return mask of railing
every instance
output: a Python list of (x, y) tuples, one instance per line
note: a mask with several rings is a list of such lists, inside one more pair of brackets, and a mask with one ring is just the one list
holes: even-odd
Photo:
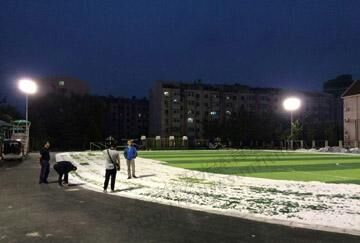
[[(331, 146), (344, 147), (345, 144), (341, 140), (331, 143), (327, 140), (312, 140), (308, 141), (302, 140), (284, 140), (262, 141), (256, 140), (231, 142), (232, 141), (212, 141), (208, 139), (187, 139), (185, 140), (181, 138), (147, 138), (145, 139), (135, 139), (134, 141), (137, 145), (139, 149), (148, 150), (163, 150), (170, 149), (168, 150), (195, 149), (222, 149), (227, 148), (260, 149), (276, 149), (287, 150), (306, 149), (317, 148), (315, 149)], [(106, 149), (106, 142), (90, 142), (90, 150), (101, 150)], [(120, 150), (127, 146), (128, 139), (121, 139), (116, 146)]]
[(101, 150), (106, 149), (106, 144), (103, 142), (90, 142), (90, 149), (91, 151), (96, 150)]

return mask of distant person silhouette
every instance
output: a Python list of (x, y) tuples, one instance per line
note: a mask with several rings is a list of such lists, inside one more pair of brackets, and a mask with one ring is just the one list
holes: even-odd
[(48, 177), (50, 170), (50, 151), (49, 153), (50, 143), (48, 142), (46, 142), (43, 147), (40, 151), (40, 159), (39, 157), (41, 168), (39, 182), (39, 184), (46, 183), (44, 184), (48, 184)]

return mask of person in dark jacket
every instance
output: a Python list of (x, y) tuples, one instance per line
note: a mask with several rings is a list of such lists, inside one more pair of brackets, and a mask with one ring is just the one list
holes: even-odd
[(68, 173), (72, 171), (76, 171), (77, 169), (78, 168), (71, 163), (72, 162), (66, 161), (59, 161), (54, 165), (54, 169), (58, 174), (59, 175), (58, 180), (59, 185), (62, 186), (62, 178), (64, 175), (64, 184), (68, 184)]
[(48, 181), (47, 181), (50, 170), (50, 154), (49, 150), (50, 144), (49, 142), (46, 142), (44, 146), (40, 151), (40, 161), (41, 169), (40, 173), (39, 184), (43, 183), (48, 184)]

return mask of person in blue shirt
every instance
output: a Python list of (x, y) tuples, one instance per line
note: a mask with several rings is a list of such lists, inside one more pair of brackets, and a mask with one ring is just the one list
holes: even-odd
[(128, 179), (134, 178), (138, 178), (137, 177), (135, 174), (135, 159), (137, 156), (137, 151), (132, 140), (127, 141), (128, 145), (125, 149), (124, 152), (124, 156), (126, 160), (127, 164), (128, 172)]

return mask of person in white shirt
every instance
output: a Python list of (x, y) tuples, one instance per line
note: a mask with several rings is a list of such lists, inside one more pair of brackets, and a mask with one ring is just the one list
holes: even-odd
[(105, 180), (103, 189), (105, 193), (107, 190), (108, 185), (110, 177), (111, 177), (111, 191), (114, 192), (115, 188), (115, 184), (116, 174), (120, 169), (120, 154), (119, 152), (115, 150), (115, 146), (113, 143), (109, 145), (109, 148), (103, 151), (105, 158)]

